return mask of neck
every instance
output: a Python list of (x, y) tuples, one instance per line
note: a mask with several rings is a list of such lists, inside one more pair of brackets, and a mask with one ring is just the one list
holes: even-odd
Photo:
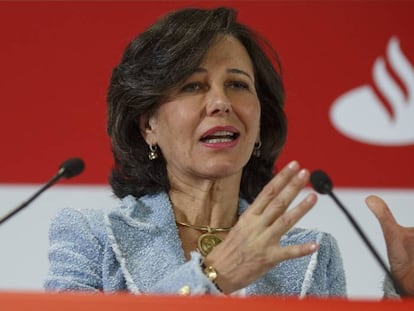
[(215, 180), (204, 180), (200, 182), (190, 182), (176, 176), (169, 176), (170, 184), (171, 188), (169, 194), (173, 207), (175, 216), (177, 221), (184, 222), (193, 225), (215, 227), (230, 227), (235, 224), (237, 218), (237, 214), (239, 198), (239, 188), (241, 177), (239, 174)]

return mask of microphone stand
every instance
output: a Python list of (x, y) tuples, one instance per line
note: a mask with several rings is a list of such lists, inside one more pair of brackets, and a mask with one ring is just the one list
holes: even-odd
[(353, 217), (345, 207), (335, 195), (333, 192), (333, 186), (332, 182), (329, 177), (326, 173), (320, 170), (317, 170), (311, 173), (311, 183), (314, 189), (319, 193), (324, 194), (328, 194), (334, 201), (337, 205), (345, 214), (352, 225), (356, 230), (361, 238), (363, 240), (370, 251), (388, 277), (393, 283), (396, 291), (401, 297), (405, 297), (409, 296), (404, 290), (399, 283), (394, 277), (374, 247)]
[(364, 233), (361, 228), (345, 207), (332, 191), (329, 191), (327, 194), (334, 200), (339, 207), (344, 213), (355, 229), (358, 233), (360, 237), (365, 243), (372, 255), (373, 255), (387, 275), (391, 280), (394, 283), (395, 289), (400, 296), (405, 296), (404, 290), (400, 286), (388, 268), (384, 261), (375, 249), (375, 248)]
[(353, 226), (356, 230), (361, 238), (365, 243), (368, 248), (379, 264), (388, 277), (393, 283), (396, 291), (401, 297), (406, 297), (408, 296), (398, 282), (394, 277), (379, 254), (376, 250), (372, 244), (368, 239), (366, 235), (358, 224), (349, 212), (340, 201), (332, 191), (328, 190), (325, 192), (331, 197), (344, 213)]
[(60, 171), (51, 179), (40, 189), (29, 198), (29, 199), (22, 203), (17, 207), (9, 212), (4, 216), (0, 219), (0, 225), (6, 221), (14, 215), (23, 209), (27, 206), (43, 192), (59, 180), (62, 176), (62, 172)]
[(81, 173), (84, 169), (84, 161), (80, 158), (71, 158), (62, 163), (58, 171), (55, 176), (48, 181), (44, 186), (34, 194), (26, 201), (8, 213), (0, 219), (0, 225), (6, 221), (14, 215), (23, 209), (28, 205), (35, 199), (43, 192), (58, 181), (59, 179), (63, 177), (67, 178), (71, 178)]

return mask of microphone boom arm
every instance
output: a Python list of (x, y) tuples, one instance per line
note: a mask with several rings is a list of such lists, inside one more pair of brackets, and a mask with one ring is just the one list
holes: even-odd
[(329, 191), (327, 193), (337, 204), (346, 216), (356, 230), (360, 237), (364, 242), (372, 254), (390, 279), (393, 283), (397, 293), (402, 297), (407, 296), (405, 292), (401, 287), (388, 268), (386, 264), (377, 251), (373, 245), (368, 239), (366, 235), (362, 229), (349, 212), (343, 205), (333, 192)]
[(67, 178), (71, 178), (80, 174), (84, 169), (84, 161), (79, 158), (71, 158), (62, 163), (56, 175), (53, 177), (35, 193), (26, 201), (21, 204), (9, 212), (4, 216), (0, 218), (0, 225), (16, 214), (27, 206), (43, 192), (54, 184), (63, 177)]
[(328, 175), (324, 172), (320, 170), (315, 170), (317, 171), (312, 172), (310, 180), (313, 187), (318, 193), (324, 194), (328, 194), (334, 201), (337, 205), (344, 213), (352, 225), (366, 245), (385, 273), (389, 279), (393, 282), (396, 292), (402, 297), (406, 297), (408, 296), (404, 289), (400, 285), (398, 280), (396, 280), (377, 251), (369, 240), (366, 235), (356, 221), (345, 207), (335, 195), (333, 191), (333, 185), (331, 180)]
[(58, 173), (51, 179), (40, 189), (27, 200), (19, 205), (19, 206), (10, 211), (0, 219), (0, 225), (16, 214), (27, 206), (34, 200), (43, 192), (51, 186), (56, 182), (62, 177), (62, 175)]

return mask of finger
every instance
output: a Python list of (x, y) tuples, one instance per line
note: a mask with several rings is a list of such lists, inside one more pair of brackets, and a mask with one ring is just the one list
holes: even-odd
[(302, 200), (301, 200), (297, 206), (289, 210), (279, 217), (268, 229), (268, 238), (274, 238), (278, 239), (290, 229), (305, 215), (310, 211), (317, 201), (317, 197), (315, 193), (310, 193)]
[(383, 224), (387, 225), (387, 223), (393, 225), (397, 224), (397, 223), (394, 217), (388, 207), (386, 203), (380, 197), (373, 195), (371, 195), (367, 197), (365, 201), (370, 210), (371, 210), (379, 221), (381, 225)]
[(297, 258), (309, 255), (313, 253), (318, 250), (319, 246), (316, 242), (309, 242), (309, 243), (297, 245), (290, 245), (282, 248), (282, 252), (280, 254), (280, 248), (275, 256), (279, 257), (276, 259), (280, 262), (285, 260)]
[(387, 205), (382, 199), (377, 196), (373, 195), (367, 197), (365, 201), (370, 210), (371, 210), (378, 220), (379, 222), (385, 237), (390, 237), (391, 235), (399, 225), (392, 214)]
[(279, 195), (269, 202), (269, 203), (265, 208), (262, 214), (263, 216), (261, 220), (263, 225), (267, 226), (273, 223), (279, 216), (283, 214), (307, 183), (310, 175), (307, 169), (301, 169), (282, 190)]
[(298, 171), (300, 167), (298, 161), (292, 161), (281, 170), (262, 190), (257, 197), (253, 203), (246, 212), (255, 214), (260, 215), (269, 202), (276, 197), (291, 179)]

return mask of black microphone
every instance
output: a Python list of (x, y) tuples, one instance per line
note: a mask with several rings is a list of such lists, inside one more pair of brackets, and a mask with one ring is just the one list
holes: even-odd
[(359, 235), (362, 239), (383, 270), (393, 283), (396, 291), (401, 297), (406, 297), (408, 296), (399, 283), (394, 277), (391, 272), (387, 267), (385, 263), (380, 256), (361, 228), (356, 221), (332, 191), (333, 187), (333, 183), (329, 177), (326, 173), (320, 170), (317, 170), (311, 173), (310, 181), (313, 187), (318, 193), (323, 194), (328, 194), (340, 208), (345, 214), (348, 219)]
[(79, 158), (71, 158), (62, 163), (56, 175), (47, 182), (43, 187), (30, 197), (30, 198), (1, 218), (0, 219), (0, 225), (27, 206), (43, 192), (48, 188), (54, 184), (63, 177), (66, 178), (71, 178), (75, 176), (80, 174), (84, 169), (84, 161)]

